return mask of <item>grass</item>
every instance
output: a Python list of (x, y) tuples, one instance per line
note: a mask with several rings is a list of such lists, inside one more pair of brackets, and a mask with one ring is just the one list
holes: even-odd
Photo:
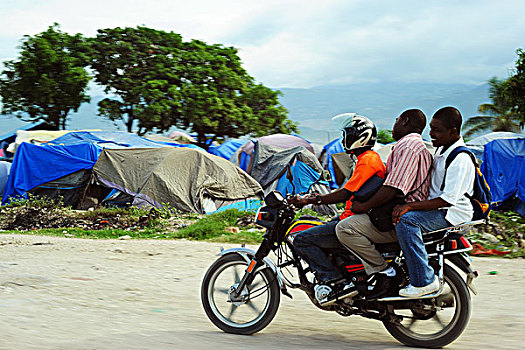
[[(0, 208), (0, 233), (13, 233), (95, 239), (117, 239), (126, 235), (131, 239), (180, 239), (197, 240), (227, 243), (238, 243), (257, 244), (261, 242), (264, 231), (253, 225), (254, 213), (232, 209), (205, 216), (196, 214), (181, 214), (169, 208), (148, 210), (136, 208), (101, 208), (91, 211), (76, 211), (61, 205), (60, 201), (47, 201), (40, 198), (31, 197), (27, 200), (19, 200)], [(512, 252), (504, 257), (510, 258), (525, 257), (525, 241), (523, 237), (525, 230), (525, 218), (513, 212), (493, 212), (490, 217), (494, 227), (487, 225), (480, 226), (466, 236), (472, 241), (480, 243), (487, 249), (497, 249)], [(321, 216), (310, 209), (303, 209), (297, 212), (296, 218), (306, 215), (319, 217), (321, 220), (328, 221), (329, 217)], [(487, 238), (486, 232), (498, 238), (498, 243), (492, 243)], [(228, 232), (227, 227), (237, 227), (240, 232)]]

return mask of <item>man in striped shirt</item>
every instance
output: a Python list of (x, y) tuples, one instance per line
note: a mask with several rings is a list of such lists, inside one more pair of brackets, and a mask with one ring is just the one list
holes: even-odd
[(421, 134), (426, 125), (426, 118), (423, 112), (417, 109), (412, 109), (403, 112), (396, 120), (391, 134), (396, 142), (387, 161), (386, 177), (382, 187), (366, 202), (354, 202), (351, 210), (356, 214), (341, 221), (336, 227), (336, 233), (339, 241), (359, 258), (363, 263), (367, 274), (377, 273), (375, 287), (366, 298), (371, 300), (382, 297), (397, 291), (399, 284), (395, 270), (389, 265), (375, 248), (374, 243), (389, 243), (396, 242), (397, 238), (395, 230), (383, 232), (374, 226), (366, 213), (371, 209), (386, 203), (397, 197), (404, 197), (407, 203), (424, 200), (429, 196), (430, 179), (429, 175), (432, 163), (432, 156), (422, 141)]

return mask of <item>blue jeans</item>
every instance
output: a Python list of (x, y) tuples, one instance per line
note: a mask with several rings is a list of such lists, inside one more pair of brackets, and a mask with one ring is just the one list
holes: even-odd
[(423, 287), (433, 282), (434, 278), (434, 271), (428, 262), (428, 256), (424, 244), (422, 236), (422, 232), (429, 232), (452, 226), (445, 220), (445, 211), (441, 210), (432, 210), (428, 211), (414, 211), (405, 213), (401, 218), (400, 222), (395, 226), (397, 237), (407, 263), (411, 284), (416, 287)]
[(344, 249), (344, 246), (338, 241), (335, 230), (337, 224), (340, 219), (335, 219), (325, 224), (313, 227), (302, 232), (296, 235), (293, 242), (295, 248), (297, 252), (309, 265), (316, 274), (319, 281), (328, 281), (343, 278), (342, 274), (329, 260), (323, 249)]

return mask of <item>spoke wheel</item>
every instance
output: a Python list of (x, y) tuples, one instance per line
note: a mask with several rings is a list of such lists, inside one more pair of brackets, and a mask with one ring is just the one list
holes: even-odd
[(201, 288), (201, 300), (206, 313), (210, 320), (219, 328), (228, 333), (243, 334), (252, 334), (261, 330), (267, 326), (274, 317), (278, 309), (280, 301), (280, 290), (274, 273), (268, 268), (262, 269), (256, 273), (255, 277), (250, 285), (246, 286), (238, 297), (233, 297), (233, 291), (241, 280), (244, 274), (248, 264), (242, 257), (236, 254), (229, 254), (218, 259), (208, 270), (203, 280)]
[(412, 346), (430, 348), (439, 348), (449, 344), (461, 335), (469, 320), (471, 309), (471, 305), (470, 294), (466, 285), (459, 274), (452, 268), (445, 266), (444, 273), (444, 280), (443, 293), (439, 296), (433, 299), (415, 299), (410, 309), (394, 309), (393, 303), (389, 309), (402, 319), (399, 323), (389, 322), (385, 321), (384, 325), (390, 334), (399, 341), (407, 345)]

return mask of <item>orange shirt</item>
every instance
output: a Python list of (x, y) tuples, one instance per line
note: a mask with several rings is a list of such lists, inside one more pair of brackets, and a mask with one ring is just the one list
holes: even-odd
[[(377, 152), (370, 150), (361, 154), (357, 157), (357, 161), (352, 176), (344, 186), (345, 189), (351, 192), (356, 192), (368, 179), (377, 174), (381, 178), (385, 179), (386, 168)], [(351, 210), (353, 195), (346, 203), (345, 209), (339, 218), (342, 220), (354, 214)]]

